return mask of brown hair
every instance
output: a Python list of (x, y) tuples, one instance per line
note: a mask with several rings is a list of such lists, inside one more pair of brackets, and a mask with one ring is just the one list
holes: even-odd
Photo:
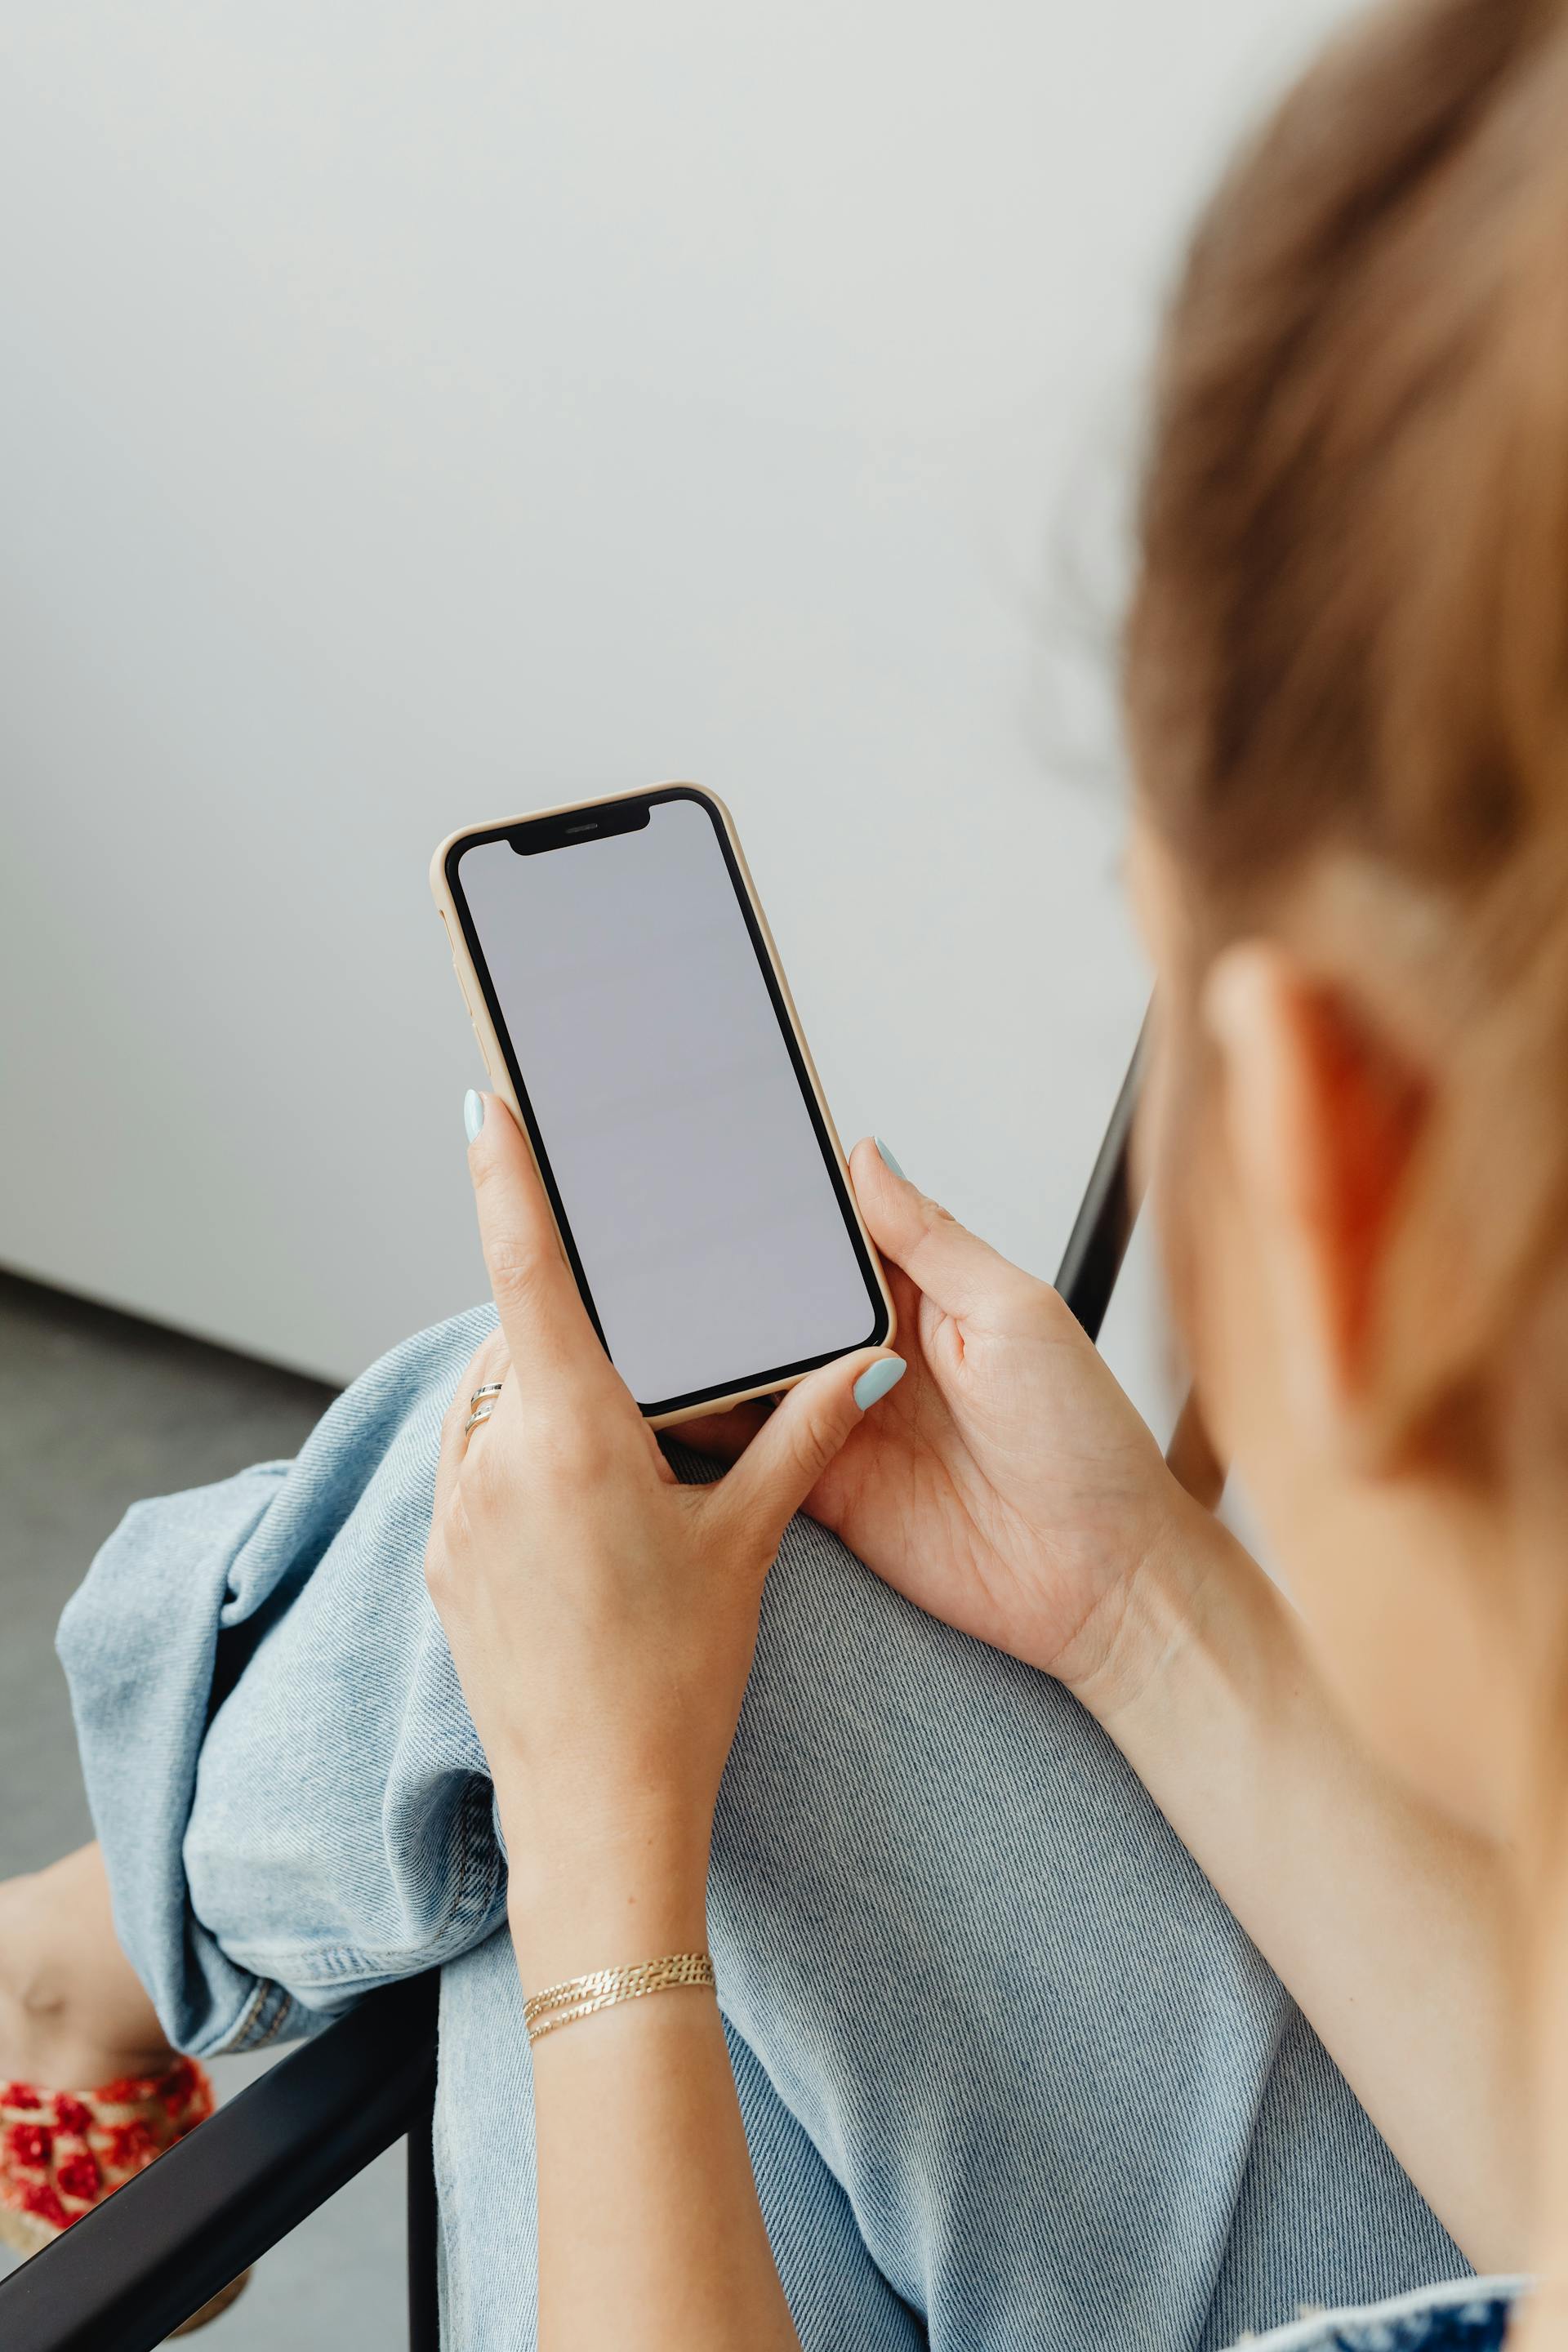
[[(1519, 1136), (1513, 1168), (1524, 1223), (1506, 1251), (1514, 1276), (1562, 1200), (1568, 1165), (1568, 0), (1404, 0), (1364, 19), (1298, 86), (1223, 185), (1196, 235), (1164, 338), (1140, 523), (1142, 573), (1126, 638), (1126, 688), (1142, 806), (1174, 851), (1196, 907), (1199, 952), (1208, 951), (1298, 881), (1314, 856), (1339, 850), (1451, 906), (1443, 929), (1475, 1001), (1465, 1027)], [(1515, 1149), (1496, 1129), (1483, 1139), (1472, 1105), (1469, 1135), (1452, 1140), (1467, 1189), (1488, 1180), (1480, 1151)]]
[(1557, 0), (1409, 0), (1378, 13), (1309, 74), (1226, 182), (1196, 235), (1165, 340), (1141, 523), (1144, 581), (1129, 627), (1129, 687), (1152, 811), (1187, 859), (1214, 878), (1279, 863), (1331, 834), (1424, 878), (1461, 885), (1489, 873), (1540, 825), (1568, 814), (1568, 10)]

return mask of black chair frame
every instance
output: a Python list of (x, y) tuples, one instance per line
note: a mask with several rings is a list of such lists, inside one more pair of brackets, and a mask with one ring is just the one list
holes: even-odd
[[(255, 2081), (197, 2130), (0, 2283), (0, 2347), (6, 2352), (147, 2352), (400, 2137), (406, 2138), (408, 2341), (411, 2352), (439, 2352), (437, 2209), (431, 2141), (437, 2056), (437, 1978), (429, 1974), (369, 1995), (354, 2010)], [(1061, 1264), (1057, 1286), (1089, 1336), (1097, 1341), (1138, 1213), (1129, 1146), (1144, 1045), (1140, 1038)]]

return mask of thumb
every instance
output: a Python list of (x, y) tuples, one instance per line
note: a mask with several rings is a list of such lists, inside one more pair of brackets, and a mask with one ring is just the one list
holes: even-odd
[(867, 1138), (857, 1145), (849, 1160), (857, 1199), (872, 1238), (883, 1257), (898, 1267), (943, 1314), (984, 1323), (997, 1318), (1023, 1286), (1032, 1295), (1037, 1286), (1026, 1274), (974, 1234), (907, 1178), (879, 1143)]
[(905, 1360), (890, 1351), (864, 1349), (817, 1370), (788, 1391), (720, 1486), (725, 1509), (765, 1538), (770, 1559), (790, 1518), (799, 1509), (870, 1407), (898, 1383), (907, 1369)]

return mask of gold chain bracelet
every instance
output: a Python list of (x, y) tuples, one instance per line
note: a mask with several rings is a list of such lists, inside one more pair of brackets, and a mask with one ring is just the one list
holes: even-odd
[(602, 2010), (663, 1990), (681, 1987), (715, 1988), (715, 1974), (710, 1956), (705, 1952), (677, 1955), (626, 1968), (596, 1971), (569, 1979), (528, 1997), (523, 2010), (530, 2042)]

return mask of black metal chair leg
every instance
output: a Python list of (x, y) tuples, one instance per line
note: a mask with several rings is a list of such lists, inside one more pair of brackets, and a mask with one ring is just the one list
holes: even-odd
[(406, 2141), (406, 2206), (409, 2352), (440, 2352), (438, 2280), (438, 2217), (432, 2137), (434, 2116), (435, 2076), (433, 2072), (418, 2114), (411, 2122)]

